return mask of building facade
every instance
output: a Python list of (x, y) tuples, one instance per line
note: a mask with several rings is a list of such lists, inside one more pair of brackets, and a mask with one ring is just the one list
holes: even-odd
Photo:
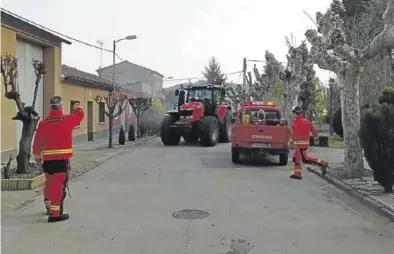
[[(49, 99), (55, 96), (61, 96), (64, 113), (70, 113), (75, 103), (81, 104), (85, 110), (85, 118), (80, 125), (74, 130), (73, 135), (75, 144), (104, 138), (108, 136), (108, 118), (104, 113), (103, 105), (98, 105), (94, 99), (97, 95), (106, 96), (113, 89), (112, 82), (101, 78), (94, 74), (83, 72), (65, 65), (61, 66), (61, 55), (62, 43), (70, 44), (72, 43), (5, 12), (1, 11), (1, 56), (8, 55), (16, 57), (18, 62), (17, 88), (22, 101), (26, 106), (30, 106), (33, 100), (35, 76), (32, 60), (38, 60), (44, 63), (46, 72), (39, 85), (35, 108), (41, 118), (49, 113)], [(7, 161), (10, 154), (17, 155), (22, 129), (21, 122), (10, 119), (16, 115), (17, 110), (15, 101), (4, 98), (5, 88), (2, 83), (1, 88), (1, 153), (2, 162)], [(136, 125), (136, 119), (131, 106), (127, 103), (126, 110), (114, 120), (113, 134), (117, 134), (122, 124), (126, 131), (131, 123)], [(129, 97), (136, 96), (125, 88), (115, 87), (115, 96), (125, 95)]]
[[(85, 110), (85, 120), (74, 131), (74, 143), (76, 144), (106, 138), (108, 135), (108, 124), (109, 120), (105, 113), (108, 109), (105, 102), (104, 98), (109, 96), (109, 92), (113, 90), (113, 84), (109, 81), (101, 78), (93, 74), (84, 72), (66, 65), (62, 65), (62, 95), (63, 105), (67, 105), (64, 109), (65, 113), (71, 113), (73, 106), (77, 103), (83, 106)], [(127, 100), (123, 103), (126, 108), (124, 112), (114, 119), (113, 128), (113, 133), (116, 133), (120, 130), (121, 124), (127, 131), (131, 123), (132, 124), (136, 125), (136, 119), (133, 111)], [(129, 97), (129, 98), (135, 95), (131, 92), (116, 86), (114, 95), (118, 97), (122, 95)], [(98, 96), (102, 97), (103, 101), (97, 101), (94, 99)]]
[[(2, 56), (9, 55), (16, 57), (18, 62), (17, 88), (22, 101), (26, 106), (31, 105), (33, 100), (35, 76), (32, 60), (38, 60), (45, 63), (46, 74), (43, 77), (39, 86), (35, 110), (42, 116), (48, 112), (50, 98), (61, 93), (60, 79), (61, 63), (61, 49), (62, 43), (70, 44), (72, 43), (7, 13), (1, 11), (1, 52)], [(4, 97), (5, 92), (5, 87), (1, 85), (1, 118), (1, 157), (7, 159), (10, 154), (16, 154), (18, 151), (18, 145), (22, 131), (22, 122), (10, 119), (15, 116), (17, 111), (15, 102)]]
[[(146, 93), (149, 89), (149, 96), (153, 97), (157, 97), (158, 93), (163, 87), (163, 80), (164, 76), (158, 72), (136, 64), (132, 63), (128, 61), (124, 61), (119, 63), (115, 64), (115, 79), (118, 84), (125, 88), (129, 88), (137, 92), (141, 92)], [(113, 66), (111, 65), (97, 70), (98, 75), (103, 78), (108, 80), (112, 80), (113, 70)], [(150, 88), (146, 87), (150, 85)]]

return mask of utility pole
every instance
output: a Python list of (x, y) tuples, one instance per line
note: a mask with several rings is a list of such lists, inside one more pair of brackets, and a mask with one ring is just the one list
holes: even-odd
[(245, 89), (247, 82), (247, 61), (245, 57), (243, 60), (243, 81), (242, 85), (243, 89)]
[(102, 67), (103, 55), (103, 42), (102, 40), (98, 40), (97, 43), (98, 44), (99, 44), (101, 51), (100, 49), (101, 53), (100, 60), (100, 64), (99, 69), (103, 68)]

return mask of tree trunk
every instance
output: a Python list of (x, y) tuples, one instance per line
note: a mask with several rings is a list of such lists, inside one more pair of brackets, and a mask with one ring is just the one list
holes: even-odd
[(109, 117), (108, 133), (109, 135), (108, 144), (108, 148), (112, 148), (113, 146), (113, 117)]
[(292, 118), (292, 111), (294, 96), (294, 91), (293, 87), (294, 85), (292, 81), (286, 81), (285, 85), (286, 85), (285, 89), (286, 96), (285, 105), (284, 118), (284, 119), (288, 121), (289, 125), (290, 125)]
[(361, 178), (363, 175), (364, 168), (361, 144), (359, 137), (360, 124), (359, 87), (360, 71), (357, 67), (353, 69), (348, 69), (343, 77), (339, 77), (341, 82), (344, 82), (341, 91), (342, 120), (344, 135), (344, 165), (348, 178)]
[(32, 142), (36, 126), (38, 122), (38, 119), (32, 119), (28, 120), (22, 121), (23, 124), (21, 138), (19, 142), (19, 151), (16, 159), (17, 161), (17, 168), (16, 173), (19, 174), (24, 174), (28, 173), (30, 157), (31, 157), (31, 150)]
[(141, 117), (136, 117), (137, 119), (137, 137), (138, 139), (142, 136), (141, 135), (140, 133), (141, 133), (140, 118)]

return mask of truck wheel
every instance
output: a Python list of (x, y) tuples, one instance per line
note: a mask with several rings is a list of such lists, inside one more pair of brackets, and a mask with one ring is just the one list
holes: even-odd
[(182, 136), (185, 142), (190, 143), (197, 143), (197, 142), (199, 138), (199, 136), (192, 132), (190, 133), (183, 133)]
[(238, 150), (236, 150), (238, 149), (233, 147), (231, 148), (232, 156), (232, 161), (235, 165), (236, 164), (240, 162), (240, 154)]
[(176, 121), (175, 117), (170, 115), (166, 115), (161, 123), (160, 128), (160, 135), (162, 143), (166, 146), (175, 146), (179, 144), (180, 142), (181, 135), (173, 130), (171, 128), (171, 124), (172, 124)]
[(219, 138), (219, 142), (226, 143), (232, 142), (231, 141), (232, 124), (231, 119), (232, 121), (232, 115), (231, 110), (227, 110), (225, 113), (225, 118), (224, 116), (223, 124)]
[(288, 154), (280, 154), (279, 157), (279, 165), (282, 166), (286, 166), (288, 163)]
[(200, 138), (200, 144), (203, 146), (214, 146), (217, 144), (219, 136), (219, 125), (218, 121), (215, 117), (211, 116), (206, 116), (208, 117), (204, 117), (201, 121), (200, 127), (201, 131)]

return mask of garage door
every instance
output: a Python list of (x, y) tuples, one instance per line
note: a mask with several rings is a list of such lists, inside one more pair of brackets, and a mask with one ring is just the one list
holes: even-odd
[[(16, 54), (18, 61), (18, 83), (19, 91), (21, 98), (22, 102), (26, 103), (28, 106), (32, 105), (34, 92), (35, 82), (35, 76), (34, 69), (32, 63), (33, 58), (40, 61), (43, 61), (43, 48), (39, 45), (28, 42), (21, 40), (17, 40)], [(35, 109), (40, 116), (44, 115), (43, 114), (43, 105), (44, 107), (43, 98), (43, 81), (42, 79), (39, 86)], [(19, 120), (17, 123), (16, 138), (16, 146), (19, 151), (19, 141), (21, 136), (22, 130), (22, 124)]]

